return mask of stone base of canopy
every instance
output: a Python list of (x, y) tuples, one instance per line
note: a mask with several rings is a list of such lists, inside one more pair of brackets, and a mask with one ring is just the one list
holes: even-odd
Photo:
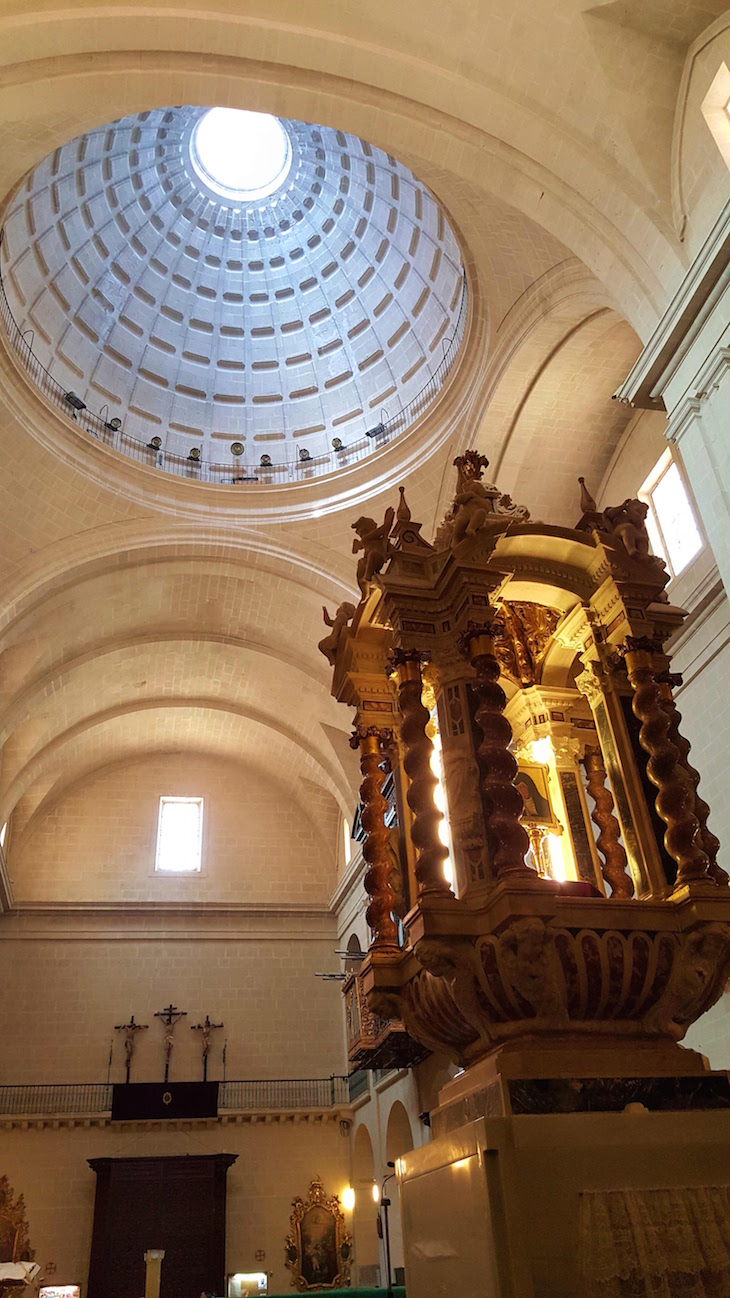
[(360, 972), (365, 999), (372, 1012), (402, 1021), (412, 1037), (466, 1067), (495, 1053), (522, 1058), (515, 1076), (642, 1076), (704, 1072), (701, 1060), (677, 1045), (693, 1022), (719, 999), (730, 971), (730, 899), (717, 888), (687, 889), (661, 901), (612, 900), (566, 893), (559, 885), (531, 887), (500, 883), (478, 907), (449, 896), (425, 897), (406, 917), (409, 945), (402, 951), (372, 949)]

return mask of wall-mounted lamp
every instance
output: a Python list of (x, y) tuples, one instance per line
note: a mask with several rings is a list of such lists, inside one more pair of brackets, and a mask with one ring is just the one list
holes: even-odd
[(346, 1211), (353, 1211), (355, 1204), (355, 1192), (352, 1187), (348, 1186), (342, 1192), (341, 1200), (343, 1207)]
[(72, 391), (69, 391), (64, 394), (64, 398), (74, 411), (73, 418), (76, 418), (78, 412), (86, 409), (86, 403)]
[(372, 1197), (375, 1204), (377, 1204), (380, 1202), (381, 1194), (380, 1188), (375, 1181), (372, 1186)]

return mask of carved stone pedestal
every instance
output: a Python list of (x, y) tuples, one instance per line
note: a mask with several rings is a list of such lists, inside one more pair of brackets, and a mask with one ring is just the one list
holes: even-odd
[[(431, 1114), (434, 1141), (398, 1159), (408, 1298), (455, 1294), (462, 1298), (594, 1298), (604, 1294), (710, 1292), (678, 1287), (713, 1251), (703, 1222), (717, 1226), (727, 1240), (730, 1211), (727, 1170), (730, 1153), (730, 1089), (726, 1075), (635, 1078), (490, 1079), (485, 1060), (442, 1090), (439, 1108)], [(658, 1288), (653, 1270), (641, 1271), (641, 1256), (660, 1268), (667, 1265), (665, 1289)]]

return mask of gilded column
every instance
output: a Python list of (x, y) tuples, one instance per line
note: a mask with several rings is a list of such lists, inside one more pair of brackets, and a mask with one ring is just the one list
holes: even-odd
[(620, 842), (620, 827), (615, 815), (613, 797), (606, 783), (606, 772), (600, 747), (587, 745), (583, 761), (587, 777), (587, 788), (595, 804), (591, 816), (599, 831), (597, 847), (603, 858), (602, 875), (611, 888), (612, 896), (619, 898), (630, 898), (634, 892), (633, 882), (628, 871), (626, 853)]
[(386, 775), (380, 766), (384, 758), (383, 747), (392, 737), (392, 731), (372, 726), (355, 726), (350, 742), (351, 746), (360, 750), (360, 764), (363, 777), (359, 792), (362, 809), (362, 823), (366, 835), (363, 847), (363, 855), (368, 867), (363, 881), (370, 900), (366, 913), (368, 924), (373, 934), (373, 948), (398, 948), (397, 926), (393, 914), (395, 896), (390, 880), (392, 865), (389, 848), (390, 836), (384, 820), (389, 805), (381, 792)]
[(699, 839), (709, 863), (707, 874), (720, 886), (727, 886), (730, 882), (729, 874), (717, 863), (717, 857), (720, 847), (720, 841), (709, 828), (708, 822), (710, 807), (698, 792), (700, 773), (690, 764), (689, 755), (692, 746), (679, 730), (683, 718), (676, 705), (671, 688), (682, 683), (681, 675), (667, 671), (657, 676), (662, 706), (670, 720), (669, 739), (677, 748), (681, 765), (686, 772), (694, 789), (695, 797), (695, 811), (700, 827)]
[(498, 879), (535, 878), (535, 873), (524, 862), (530, 844), (528, 835), (520, 820), (523, 809), (522, 797), (514, 782), (519, 767), (510, 749), (512, 734), (510, 723), (504, 715), (507, 698), (499, 683), (500, 666), (495, 654), (491, 627), (470, 624), (460, 638), (460, 646), (476, 671), (473, 686), (480, 702), (475, 717), (484, 737), (478, 751), (485, 770), (482, 784), (489, 810), (486, 819), (487, 839), (494, 871)]
[(679, 750), (669, 737), (670, 719), (662, 705), (660, 689), (655, 680), (652, 658), (654, 647), (649, 640), (628, 638), (624, 652), (628, 675), (633, 691), (632, 710), (641, 724), (639, 742), (648, 756), (647, 775), (657, 789), (655, 804), (657, 813), (667, 826), (664, 841), (668, 853), (678, 864), (676, 887), (707, 879), (708, 859), (699, 842), (700, 824), (695, 812), (695, 796), (691, 781), (681, 763)]
[(409, 780), (407, 802), (413, 814), (411, 836), (416, 852), (415, 873), (419, 894), (452, 895), (443, 867), (449, 852), (439, 838), (439, 826), (442, 816), (435, 804), (434, 791), (438, 782), (431, 766), (433, 744), (426, 731), (430, 715), (422, 700), (421, 654), (417, 651), (395, 649), (393, 659), (398, 686), (398, 702), (402, 719), (401, 738), (404, 750), (404, 768)]

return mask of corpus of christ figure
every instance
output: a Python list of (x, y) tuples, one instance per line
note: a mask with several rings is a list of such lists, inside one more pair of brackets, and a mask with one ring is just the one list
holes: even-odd
[(125, 1082), (130, 1083), (130, 1075), (132, 1058), (134, 1053), (136, 1035), (139, 1031), (147, 1029), (149, 1025), (136, 1023), (134, 1014), (132, 1014), (129, 1022), (121, 1025), (115, 1025), (115, 1032), (125, 1032), (124, 1041), (126, 1075)]
[(202, 1033), (203, 1082), (207, 1081), (208, 1059), (210, 1048), (210, 1037), (212, 1031), (224, 1027), (223, 1023), (212, 1023), (208, 1015), (206, 1015), (205, 1021), (196, 1025), (191, 1025), (191, 1030), (203, 1032)]
[(171, 1002), (163, 1011), (155, 1012), (154, 1016), (160, 1018), (164, 1026), (164, 1051), (165, 1061), (164, 1082), (169, 1081), (169, 1072), (170, 1060), (173, 1047), (173, 1035), (176, 1024), (181, 1018), (187, 1016), (187, 1012), (178, 1010)]

